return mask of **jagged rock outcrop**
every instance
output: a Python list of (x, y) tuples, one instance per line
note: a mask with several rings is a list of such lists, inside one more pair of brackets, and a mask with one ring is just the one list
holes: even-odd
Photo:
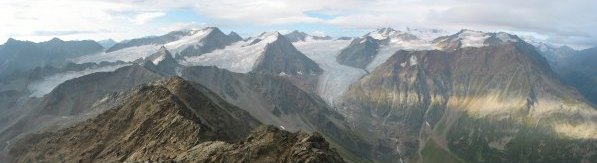
[(322, 136), (317, 133), (312, 134), (308, 134), (304, 132), (291, 133), (287, 131), (281, 130), (273, 126), (263, 126), (256, 129), (243, 141), (238, 143), (232, 144), (220, 141), (211, 141), (200, 144), (188, 151), (179, 155), (175, 160), (178, 162), (268, 162), (303, 162), (307, 163), (330, 162), (328, 163), (345, 162), (335, 151), (330, 149), (330, 145), (325, 140)]

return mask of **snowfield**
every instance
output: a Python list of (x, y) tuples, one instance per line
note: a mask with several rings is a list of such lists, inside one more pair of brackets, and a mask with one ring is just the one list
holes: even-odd
[(171, 53), (173, 55), (175, 55), (187, 48), (192, 46), (197, 47), (203, 46), (203, 39), (214, 30), (211, 28), (206, 28), (204, 29), (191, 31), (191, 34), (186, 36), (180, 36), (180, 38), (175, 41), (170, 42), (165, 44), (157, 44), (145, 45), (130, 47), (107, 53), (100, 53), (93, 55), (84, 56), (76, 58), (69, 59), (75, 63), (86, 63), (93, 62), (98, 63), (104, 61), (112, 62), (119, 61), (130, 62), (134, 61), (138, 59), (143, 59), (157, 52), (163, 46), (167, 48)]
[(131, 47), (115, 51), (108, 53), (100, 53), (92, 55), (83, 56), (75, 58), (69, 60), (75, 63), (99, 63), (104, 61), (111, 62), (119, 61), (130, 62), (134, 61), (140, 58), (142, 59), (152, 54), (157, 52), (161, 46), (159, 45), (143, 45), (141, 46)]
[(219, 49), (212, 52), (201, 55), (202, 56), (185, 57), (181, 64), (187, 66), (214, 66), (234, 72), (241, 73), (246, 73), (250, 72), (257, 61), (263, 54), (267, 45), (275, 41), (280, 37), (283, 37), (277, 32), (271, 32), (269, 33), (264, 33), (257, 37), (249, 39), (245, 41), (236, 42), (228, 46), (223, 49)]

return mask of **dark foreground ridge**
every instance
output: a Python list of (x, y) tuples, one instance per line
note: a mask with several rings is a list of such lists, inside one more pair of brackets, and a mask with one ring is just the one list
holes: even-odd
[(29, 135), (17, 142), (10, 151), (12, 162), (114, 162), (147, 161), (178, 161), (237, 162), (241, 161), (258, 162), (343, 162), (336, 152), (330, 149), (328, 144), (323, 137), (316, 133), (312, 135), (302, 132), (292, 133), (278, 129), (272, 126), (256, 128), (261, 124), (246, 112), (225, 102), (202, 86), (190, 83), (178, 77), (159, 81), (133, 89), (134, 93), (121, 104), (93, 118), (72, 127), (53, 132), (35, 134)]

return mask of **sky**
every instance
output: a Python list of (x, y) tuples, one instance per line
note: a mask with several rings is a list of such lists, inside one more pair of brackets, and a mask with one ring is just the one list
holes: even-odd
[(83, 40), (87, 39), (100, 40), (111, 38), (116, 41), (154, 35), (161, 35), (174, 30), (202, 28), (208, 26), (216, 26), (226, 32), (234, 31), (245, 37), (252, 36), (267, 31), (278, 31), (282, 33), (298, 30), (317, 35), (344, 36), (359, 36), (376, 29), (384, 27), (392, 27), (396, 29), (414, 28), (441, 29), (454, 32), (460, 29), (470, 29), (491, 32), (501, 31), (516, 34), (523, 37), (559, 45), (566, 45), (579, 49), (597, 46), (597, 0), (575, 0), (557, 1), (535, 0), (17, 0), (0, 0), (0, 40), (12, 38), (37, 42), (49, 40), (54, 37), (66, 40)]

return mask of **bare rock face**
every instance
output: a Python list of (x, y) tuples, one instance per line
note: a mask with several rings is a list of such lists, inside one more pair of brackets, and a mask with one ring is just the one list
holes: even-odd
[(348, 109), (349, 121), (354, 121), (359, 133), (368, 133), (371, 137), (370, 143), (380, 142), (378, 147), (380, 155), (398, 153), (403, 159), (421, 162), (521, 162), (532, 160), (540, 162), (558, 162), (565, 159), (574, 162), (594, 160), (597, 148), (596, 111), (578, 92), (563, 85), (557, 78), (545, 60), (530, 45), (519, 42), (504, 42), (480, 47), (459, 48), (447, 51), (398, 51), (382, 65), (352, 85), (344, 97), (343, 107)]
[[(158, 81), (148, 85), (143, 85), (132, 90), (133, 92), (123, 103), (103, 113), (96, 117), (71, 127), (53, 132), (41, 133), (29, 135), (19, 140), (11, 149), (9, 153), (14, 162), (119, 162), (142, 161), (177, 161), (197, 160), (214, 161), (225, 159), (250, 160), (270, 162), (342, 162), (341, 158), (333, 151), (321, 136), (302, 133), (293, 134), (272, 127), (268, 127), (256, 130), (251, 134), (251, 130), (261, 124), (245, 111), (227, 103), (200, 85), (195, 85), (175, 76), (174, 78)], [(205, 153), (197, 151), (214, 151), (229, 151), (220, 153), (216, 158), (206, 157)], [(247, 151), (254, 152), (254, 155), (246, 155)], [(234, 142), (242, 142), (233, 145)]]
[(344, 162), (335, 151), (330, 149), (329, 145), (322, 136), (317, 133), (309, 134), (303, 132), (291, 133), (272, 126), (262, 126), (253, 131), (244, 141), (238, 143), (232, 144), (220, 141), (212, 141), (203, 143), (196, 146), (192, 149), (179, 155), (175, 160), (178, 162), (273, 162), (304, 162), (308, 163), (329, 162), (329, 163)]

